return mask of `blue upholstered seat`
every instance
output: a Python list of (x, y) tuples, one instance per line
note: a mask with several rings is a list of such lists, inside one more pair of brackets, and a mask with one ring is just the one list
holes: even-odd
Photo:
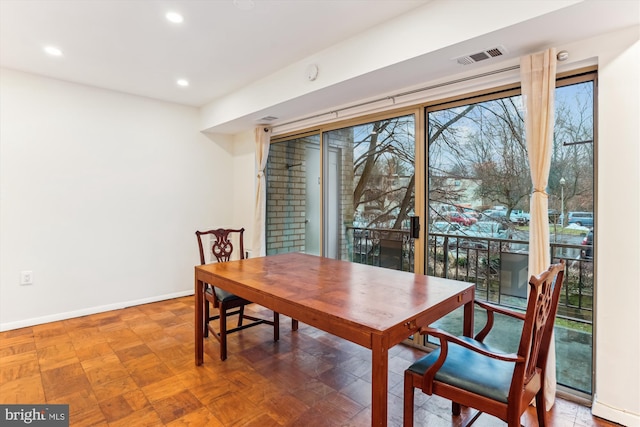
[[(513, 375), (515, 363), (502, 361), (485, 356), (453, 343), (449, 343), (447, 357), (443, 365), (434, 376), (436, 380), (445, 383), (473, 392), (486, 397), (506, 403)], [(429, 367), (433, 365), (441, 353), (439, 348), (414, 363), (407, 369), (418, 374), (423, 375)], [(467, 337), (460, 338), (481, 348), (495, 353), (497, 351), (486, 345)]]

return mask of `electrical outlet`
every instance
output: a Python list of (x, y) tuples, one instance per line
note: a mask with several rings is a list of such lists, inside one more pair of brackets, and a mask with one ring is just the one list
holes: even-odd
[(23, 271), (21, 272), (20, 281), (20, 285), (32, 285), (33, 283), (33, 272), (31, 271)]

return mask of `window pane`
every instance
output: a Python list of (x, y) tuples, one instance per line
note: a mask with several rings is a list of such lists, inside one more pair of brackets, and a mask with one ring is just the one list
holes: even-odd
[(415, 120), (413, 115), (386, 119), (324, 133), (326, 171), (325, 175), (326, 227), (327, 256), (390, 268), (413, 271), (413, 242), (409, 235), (409, 219), (414, 213), (415, 170), (414, 166), (415, 138)]
[[(523, 110), (520, 95), (514, 95), (427, 111), (428, 132), (428, 205), (429, 221), (426, 256), (427, 274), (476, 283), (477, 298), (520, 309), (525, 308), (528, 277), (529, 202), (532, 189), (525, 138)], [(552, 260), (567, 259), (567, 269), (556, 324), (558, 383), (591, 394), (593, 286), (594, 185), (593, 140), (594, 119), (593, 80), (563, 86), (559, 83), (556, 93), (554, 137), (548, 188)], [(500, 339), (490, 343), (507, 351), (514, 351), (512, 343)], [(438, 323), (445, 328), (453, 328), (455, 314)], [(506, 323), (496, 327), (508, 330), (518, 327)]]
[(415, 115), (407, 115), (325, 132), (322, 147), (319, 134), (271, 144), (267, 165), (267, 254), (298, 251), (413, 272), (413, 241), (409, 234), (409, 219), (414, 213), (415, 161)]

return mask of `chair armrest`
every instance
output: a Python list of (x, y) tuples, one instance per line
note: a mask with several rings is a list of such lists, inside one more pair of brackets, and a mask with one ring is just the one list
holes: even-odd
[(443, 353), (447, 351), (442, 351), (442, 347), (446, 345), (447, 342), (451, 342), (459, 345), (471, 350), (492, 358), (505, 361), (518, 362), (524, 361), (524, 358), (512, 353), (501, 353), (493, 352), (477, 346), (472, 343), (461, 339), (447, 332), (437, 328), (427, 327), (423, 327), (419, 330), (421, 334), (428, 334), (439, 339), (441, 346), (441, 358)]
[(524, 358), (516, 354), (500, 353), (491, 352), (477, 346), (469, 342), (465, 341), (442, 330), (436, 328), (426, 327), (422, 327), (419, 332), (422, 334), (429, 334), (439, 339), (440, 343), (440, 353), (435, 363), (424, 372), (422, 385), (424, 393), (431, 395), (433, 391), (433, 383), (436, 374), (445, 362), (448, 351), (448, 343), (451, 342), (457, 344), (470, 350), (495, 359), (520, 363), (524, 362)]
[(521, 313), (491, 304), (492, 303), (483, 302), (475, 300), (474, 303), (479, 306), (483, 308), (489, 312), (495, 312), (522, 320), (526, 319), (525, 318), (525, 313)]
[(481, 302), (476, 300), (474, 303), (487, 311), (487, 320), (485, 325), (482, 329), (474, 338), (476, 341), (483, 342), (486, 337), (492, 329), (494, 322), (494, 313), (498, 313), (504, 315), (514, 318), (519, 319), (524, 321), (525, 317), (525, 313), (520, 313), (510, 310), (485, 302)]

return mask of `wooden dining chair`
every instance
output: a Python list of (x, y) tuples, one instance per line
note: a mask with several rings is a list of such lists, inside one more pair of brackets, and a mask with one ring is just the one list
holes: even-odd
[[(421, 328), (420, 333), (430, 335), (439, 339), (441, 347), (415, 362), (404, 373), (404, 427), (413, 426), (414, 389), (418, 388), (428, 395), (436, 394), (452, 401), (452, 413), (460, 416), (461, 405), (474, 408), (479, 411), (468, 425), (474, 422), (481, 413), (487, 413), (506, 421), (509, 427), (520, 427), (520, 418), (535, 396), (538, 423), (540, 427), (545, 426), (546, 409), (544, 395), (545, 371), (561, 287), (563, 282), (565, 264), (563, 259), (538, 276), (532, 276), (529, 281), (530, 289), (526, 313), (519, 313), (482, 302), (474, 302), (487, 311), (487, 323), (473, 339), (469, 337), (456, 337), (441, 330), (429, 327)], [(523, 320), (523, 326), (516, 354), (497, 351), (483, 342), (493, 326), (495, 313)]]
[[(252, 327), (264, 324), (273, 326), (274, 341), (279, 341), (279, 313), (273, 311), (273, 321), (245, 314), (244, 307), (252, 302), (209, 284), (206, 283), (204, 312), (205, 320), (204, 336), (208, 337), (210, 331), (220, 344), (220, 358), (224, 361), (227, 357), (227, 335)], [(196, 231), (200, 256), (201, 265), (211, 262), (225, 262), (230, 261), (236, 252), (239, 259), (245, 259), (244, 243), (243, 239), (244, 229), (219, 229), (204, 231)], [(228, 316), (238, 315), (238, 322), (236, 327), (228, 329), (227, 324)], [(218, 314), (210, 315), (210, 304), (218, 310)], [(215, 320), (219, 320), (217, 331), (210, 323)], [(238, 247), (238, 252), (234, 251), (234, 239)], [(207, 244), (202, 243), (204, 239), (210, 239)], [(207, 260), (207, 255), (212, 255), (213, 259)], [(251, 323), (243, 323), (246, 318)]]

